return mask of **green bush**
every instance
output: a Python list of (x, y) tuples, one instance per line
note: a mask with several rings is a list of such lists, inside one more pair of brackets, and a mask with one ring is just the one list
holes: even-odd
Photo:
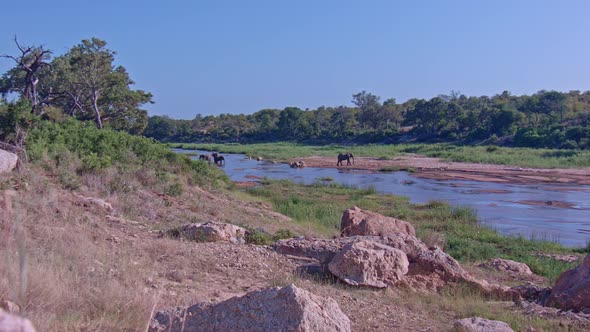
[[(29, 132), (26, 143), (26, 147), (30, 161), (44, 164), (46, 156), (49, 161), (53, 161), (60, 167), (66, 164), (69, 169), (73, 164), (78, 166), (77, 170), (85, 172), (92, 172), (112, 166), (122, 166), (139, 165), (158, 170), (158, 172), (173, 174), (189, 174), (190, 184), (211, 184), (217, 186), (228, 185), (229, 180), (223, 172), (203, 162), (193, 161), (187, 156), (175, 153), (165, 146), (149, 138), (131, 135), (125, 132), (96, 128), (93, 123), (84, 123), (71, 119), (58, 123), (46, 120), (38, 122)], [(170, 192), (176, 195), (181, 194), (183, 188), (178, 184), (172, 184), (169, 188)], [(170, 179), (164, 179), (164, 183)]]

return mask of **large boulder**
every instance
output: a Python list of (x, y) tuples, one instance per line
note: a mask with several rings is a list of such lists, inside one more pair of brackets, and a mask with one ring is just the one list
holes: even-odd
[(488, 269), (493, 269), (498, 271), (507, 273), (515, 275), (523, 275), (527, 276), (533, 274), (529, 266), (524, 263), (514, 261), (505, 259), (497, 258), (493, 258), (487, 262), (477, 265), (481, 267)]
[(16, 168), (18, 160), (18, 156), (17, 155), (4, 150), (0, 149), (0, 173), (9, 172)]
[(578, 311), (581, 311), (585, 313), (590, 313), (590, 253), (585, 258), (581, 265), (573, 269), (563, 272), (558, 278), (547, 300), (546, 304), (552, 306), (562, 309)]
[(241, 244), (245, 243), (245, 238), (247, 231), (245, 228), (230, 224), (214, 222), (208, 222), (203, 224), (193, 223), (184, 225), (171, 231), (170, 232), (174, 235), (188, 239), (192, 241), (203, 242), (217, 242), (221, 241), (234, 243), (237, 244)]
[(507, 323), (501, 321), (491, 320), (486, 319), (479, 317), (473, 317), (469, 318), (461, 319), (455, 322), (455, 330), (462, 332), (514, 332)]
[(348, 284), (356, 286), (368, 286), (382, 288), (396, 284), (408, 271), (409, 262), (405, 253), (400, 250), (376, 242), (359, 240), (343, 247), (334, 257), (328, 265), (330, 272)]
[(151, 323), (149, 331), (153, 332), (168, 331), (172, 332), (183, 331), (351, 331), (350, 320), (340, 309), (337, 303), (332, 298), (319, 297), (293, 285), (281, 288), (277, 287), (259, 290), (212, 305), (201, 304), (193, 305), (185, 310), (180, 308), (170, 311), (158, 312)]
[(362, 210), (356, 206), (350, 209), (345, 210), (341, 219), (341, 237), (358, 235), (365, 236), (387, 236), (396, 233), (401, 233), (415, 236), (416, 234), (414, 227), (408, 222), (394, 218), (385, 216), (371, 211)]
[(0, 309), (0, 332), (34, 332), (36, 331), (32, 324), (29, 320), (6, 312)]

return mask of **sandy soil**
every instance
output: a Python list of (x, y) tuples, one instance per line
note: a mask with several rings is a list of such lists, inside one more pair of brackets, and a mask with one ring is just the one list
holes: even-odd
[(468, 180), (501, 183), (531, 184), (538, 183), (549, 183), (579, 185), (590, 185), (590, 168), (566, 169), (545, 169), (523, 168), (514, 166), (443, 161), (438, 158), (433, 158), (415, 155), (397, 157), (391, 160), (382, 160), (370, 157), (356, 157), (354, 166), (336, 166), (337, 159), (335, 158), (317, 156), (293, 159), (289, 162), (304, 161), (307, 167), (336, 168), (351, 168), (360, 170), (377, 171), (385, 169), (405, 169), (412, 168), (414, 176), (440, 180)]

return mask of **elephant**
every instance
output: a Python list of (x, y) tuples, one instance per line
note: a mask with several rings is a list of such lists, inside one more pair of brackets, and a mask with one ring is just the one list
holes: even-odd
[(216, 154), (213, 156), (215, 164), (220, 165), (218, 166), (225, 165), (225, 158), (222, 156), (218, 154)]
[(354, 165), (354, 157), (352, 153), (341, 153), (338, 155), (338, 159), (337, 166), (342, 166), (342, 161), (346, 160), (347, 161), (347, 165), (351, 165), (351, 163), (350, 159), (352, 159), (352, 165)]

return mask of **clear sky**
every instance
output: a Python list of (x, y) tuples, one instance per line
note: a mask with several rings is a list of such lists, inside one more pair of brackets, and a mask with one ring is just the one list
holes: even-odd
[[(82, 40), (93, 36), (106, 40), (109, 48), (117, 52), (117, 63), (126, 67), (138, 88), (153, 92), (156, 104), (149, 106), (150, 115), (165, 114), (175, 118), (191, 119), (197, 114), (252, 113), (261, 109), (295, 106), (305, 109), (321, 106), (350, 105), (351, 95), (362, 90), (401, 102), (413, 97), (428, 98), (454, 90), (470, 95), (492, 95), (507, 90), (515, 94), (530, 94), (540, 90), (590, 90), (590, 0), (552, 1), (536, 0), (392, 1), (323, 1), (239, 0), (233, 1), (117, 0), (32, 0), (28, 1), (3, 1), (1, 8), (0, 53), (17, 54), (12, 38), (17, 35), (22, 44), (43, 44), (59, 55)], [(5, 72), (13, 63), (0, 58), (0, 73)]]

